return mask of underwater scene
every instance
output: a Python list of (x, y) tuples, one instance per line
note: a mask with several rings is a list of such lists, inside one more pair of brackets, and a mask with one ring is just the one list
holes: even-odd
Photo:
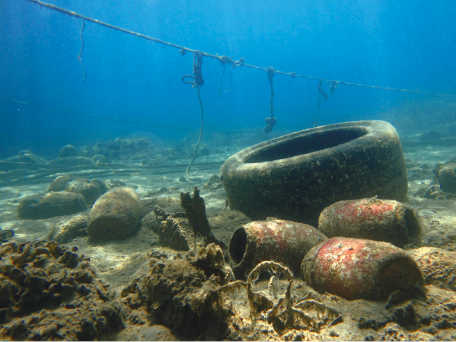
[(456, 1), (369, 0), (347, 1), (162, 0), (102, 1), (47, 0), (0, 0), (0, 340), (232, 340), (327, 341), (456, 340), (456, 20)]

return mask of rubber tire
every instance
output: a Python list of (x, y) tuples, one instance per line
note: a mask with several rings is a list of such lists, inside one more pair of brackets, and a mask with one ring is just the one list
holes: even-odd
[(383, 199), (405, 200), (407, 193), (407, 176), (404, 157), (398, 135), (394, 127), (385, 121), (357, 121), (318, 127), (293, 133), (258, 144), (243, 150), (230, 157), (221, 167), (221, 179), (226, 192), (230, 208), (238, 210), (255, 220), (272, 217), (306, 223), (317, 226), (320, 213), (324, 208), (338, 201), (376, 196)]

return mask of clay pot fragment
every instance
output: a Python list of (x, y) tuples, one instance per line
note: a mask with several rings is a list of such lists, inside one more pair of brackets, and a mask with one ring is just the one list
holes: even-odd
[(381, 200), (374, 197), (351, 201), (343, 201), (337, 202), (326, 208), (320, 214), (318, 229), (329, 238), (336, 237), (336, 236), (366, 239), (389, 242), (395, 245), (402, 248), (408, 243), (420, 243), (421, 229), (420, 223), (415, 214), (413, 208), (402, 203), (392, 200)]
[(290, 268), (296, 274), (300, 272), (300, 265), (302, 260), (305, 255), (312, 247), (321, 242), (327, 240), (327, 237), (312, 226), (306, 224), (283, 220), (274, 220), (270, 221), (253, 221), (243, 226), (235, 231), (230, 241), (229, 248), (229, 255), (235, 264), (233, 270), (238, 277), (245, 278), (254, 267), (263, 261), (272, 261), (279, 262)]
[(403, 250), (389, 243), (362, 239), (335, 237), (312, 248), (305, 257), (301, 266), (304, 280), (317, 291), (335, 294), (350, 300), (356, 299), (385, 300), (394, 292), (398, 290), (404, 292), (415, 292), (417, 288), (421, 288), (424, 284), (424, 278), (416, 262)]

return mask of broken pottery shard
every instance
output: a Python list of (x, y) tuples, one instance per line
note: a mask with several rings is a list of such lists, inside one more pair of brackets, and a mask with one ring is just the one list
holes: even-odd
[(213, 242), (220, 245), (222, 243), (217, 240), (211, 231), (210, 225), (208, 220), (206, 216), (205, 205), (204, 199), (199, 196), (200, 190), (195, 186), (194, 192), (191, 197), (189, 192), (185, 193), (181, 192), (180, 196), (181, 200), (181, 207), (184, 209), (190, 225), (194, 234), (197, 235), (202, 235), (205, 239), (206, 243), (210, 243)]
[(163, 210), (157, 207), (154, 211), (158, 219), (163, 219), (158, 230), (159, 240), (159, 245), (165, 247), (169, 247), (176, 250), (183, 251), (189, 251), (189, 245), (186, 237), (184, 233), (179, 224), (178, 220), (174, 219), (171, 215), (169, 215)]
[(189, 192), (180, 194), (181, 200), (181, 206), (185, 211), (190, 225), (192, 229), (195, 234), (199, 234), (204, 236), (208, 236), (211, 232), (210, 226), (206, 216), (204, 199), (199, 196), (200, 190), (195, 186), (194, 194), (191, 197)]

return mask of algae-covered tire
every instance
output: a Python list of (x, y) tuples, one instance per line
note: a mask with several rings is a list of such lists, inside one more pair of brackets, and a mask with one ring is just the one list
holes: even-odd
[(407, 192), (407, 177), (403, 153), (397, 132), (391, 124), (383, 121), (360, 121), (336, 124), (300, 131), (270, 140), (240, 151), (229, 158), (221, 167), (221, 177), (231, 209), (236, 209), (256, 220), (265, 218), (269, 216), (316, 225), (321, 211), (327, 206), (337, 201), (376, 196), (384, 199), (405, 200)]

